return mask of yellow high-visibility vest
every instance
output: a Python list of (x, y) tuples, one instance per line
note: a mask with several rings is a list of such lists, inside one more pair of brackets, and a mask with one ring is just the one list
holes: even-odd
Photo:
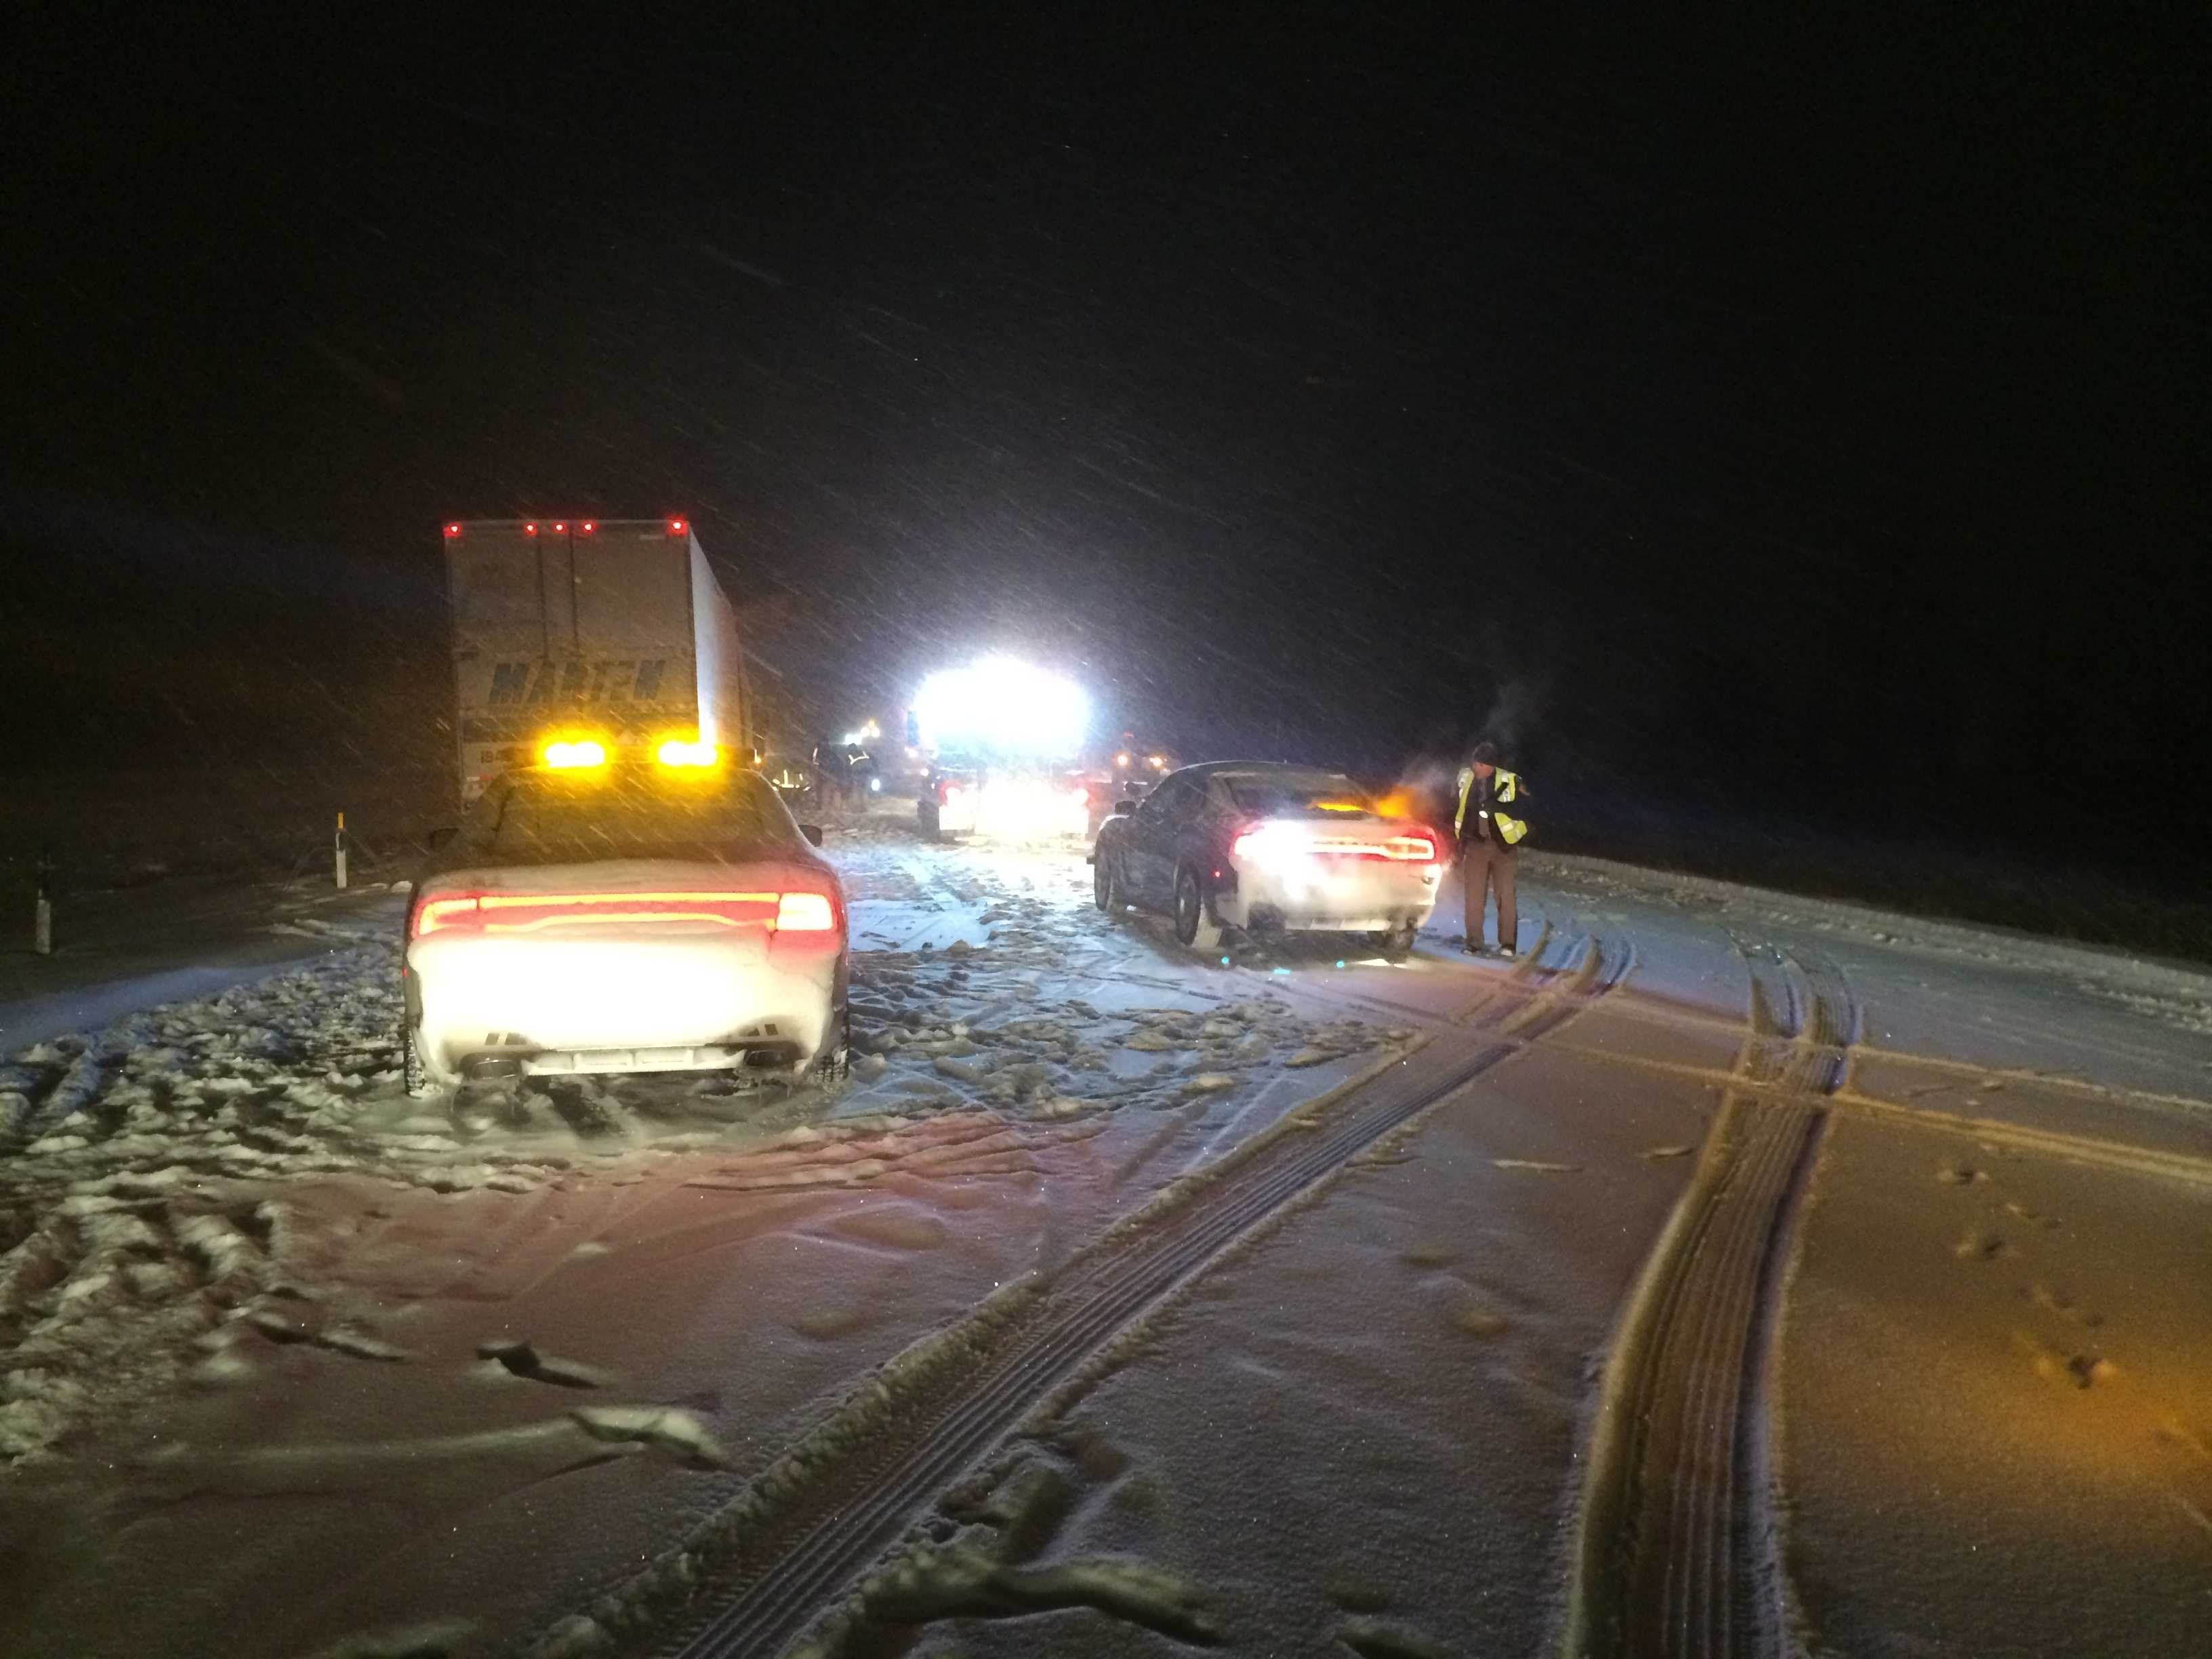
[[(1492, 775), (1492, 809), (1489, 817), (1499, 841), (1509, 848), (1518, 844), (1528, 833), (1528, 823), (1498, 808), (1519, 802), (1526, 789), (1516, 774), (1495, 767)], [(1476, 778), (1472, 768), (1462, 769), (1459, 799), (1455, 817), (1455, 836), (1464, 836), (1464, 822)]]

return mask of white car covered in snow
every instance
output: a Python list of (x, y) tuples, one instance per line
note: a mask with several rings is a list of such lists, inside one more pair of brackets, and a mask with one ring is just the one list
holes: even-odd
[(1340, 774), (1279, 763), (1220, 762), (1183, 768), (1167, 777), (1139, 805), (1122, 801), (1102, 828), (1091, 855), (1097, 904), (1110, 915), (1133, 906), (1171, 916), (1180, 941), (1198, 950), (1214, 949), (1225, 927), (1257, 935), (1296, 932), (1364, 933), (1378, 935), (1386, 954), (1407, 952), (1434, 907), (1442, 871), (1440, 837), (1422, 824), (1387, 815), (1354, 781)]
[(415, 885), (406, 925), (404, 968), (407, 1083), (416, 1092), (481, 1076), (744, 1068), (790, 1077), (841, 1073), (847, 1051), (848, 916), (838, 878), (768, 781), (693, 745), (665, 745), (674, 763), (609, 762), (598, 744), (559, 745), (561, 763), (515, 771), (493, 781)]

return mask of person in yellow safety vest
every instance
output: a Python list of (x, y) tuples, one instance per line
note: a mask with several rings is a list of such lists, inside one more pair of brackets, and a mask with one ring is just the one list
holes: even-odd
[(1516, 850), (1530, 829), (1524, 813), (1528, 788), (1518, 775), (1498, 765), (1498, 750), (1492, 743), (1478, 743), (1461, 771), (1455, 823), (1463, 890), (1466, 952), (1479, 955), (1483, 951), (1484, 915), (1488, 890), (1494, 886), (1497, 896), (1498, 951), (1504, 958), (1515, 957), (1517, 944)]

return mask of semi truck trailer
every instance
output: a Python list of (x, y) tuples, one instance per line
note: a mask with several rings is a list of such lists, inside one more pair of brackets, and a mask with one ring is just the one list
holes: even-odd
[(686, 519), (452, 520), (442, 526), (453, 622), (458, 775), (462, 802), (471, 802), (503, 769), (532, 762), (545, 742), (573, 735), (621, 744), (660, 742), (672, 735), (716, 745), (750, 763), (754, 743), (744, 662), (734, 611)]

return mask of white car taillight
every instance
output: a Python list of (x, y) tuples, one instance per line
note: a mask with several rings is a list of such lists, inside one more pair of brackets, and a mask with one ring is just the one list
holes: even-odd
[(410, 921), (409, 936), (410, 939), (454, 928), (474, 927), (480, 918), (479, 896), (473, 894), (459, 895), (441, 895), (423, 899), (415, 908)]

